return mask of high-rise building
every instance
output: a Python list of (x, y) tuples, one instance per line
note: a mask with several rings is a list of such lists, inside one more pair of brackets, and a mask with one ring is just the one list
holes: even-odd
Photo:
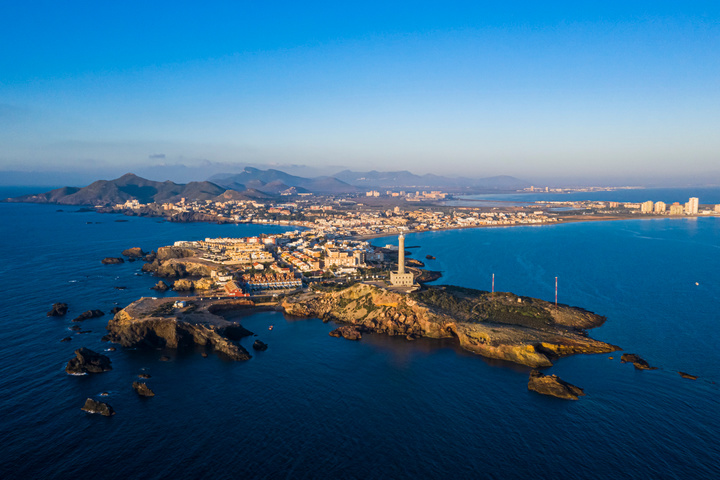
[(685, 205), (685, 213), (689, 215), (696, 214), (698, 213), (699, 207), (699, 201), (698, 197), (691, 197), (687, 203)]
[(653, 211), (654, 204), (652, 201), (648, 201), (641, 204), (641, 213), (652, 213)]
[(684, 213), (684, 209), (682, 205), (680, 205), (677, 201), (670, 206), (669, 213), (671, 215), (681, 215)]
[(654, 213), (659, 214), (665, 213), (667, 207), (665, 203), (661, 201), (655, 203), (654, 209)]

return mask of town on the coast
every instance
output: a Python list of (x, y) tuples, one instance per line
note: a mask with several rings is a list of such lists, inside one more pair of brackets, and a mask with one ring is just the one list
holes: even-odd
[[(178, 240), (172, 247), (183, 250), (181, 261), (187, 271), (199, 273), (205, 277), (194, 281), (181, 278), (171, 287), (178, 291), (203, 291), (215, 296), (244, 297), (298, 291), (313, 284), (345, 284), (357, 281), (369, 282), (385, 287), (414, 289), (418, 283), (438, 279), (441, 273), (432, 271), (433, 255), (423, 259), (409, 258), (406, 262), (405, 255), (413, 252), (406, 249), (404, 241), (406, 233), (458, 228), (539, 224), (587, 219), (595, 215), (599, 218), (625, 218), (643, 216), (683, 216), (714, 215), (720, 213), (720, 205), (700, 207), (698, 197), (692, 197), (684, 205), (650, 201), (642, 203), (598, 202), (544, 202), (541, 210), (524, 207), (457, 207), (443, 211), (432, 208), (402, 209), (397, 205), (391, 209), (367, 208), (346, 198), (318, 203), (311, 198), (278, 204), (265, 204), (254, 201), (190, 202), (165, 203), (161, 205), (144, 205), (133, 201), (115, 205), (110, 211), (127, 213), (152, 211), (158, 207), (171, 216), (175, 212), (201, 214), (219, 221), (238, 223), (270, 223), (303, 227), (294, 231), (243, 238), (207, 238), (195, 241)], [(369, 240), (376, 237), (398, 235), (398, 244), (372, 245)], [(571, 208), (582, 215), (569, 215), (559, 208)], [(443, 196), (443, 192), (431, 192), (437, 196)], [(154, 271), (151, 262), (147, 271)]]

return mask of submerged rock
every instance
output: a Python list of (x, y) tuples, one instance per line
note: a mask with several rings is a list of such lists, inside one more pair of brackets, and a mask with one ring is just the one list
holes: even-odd
[(72, 320), (74, 322), (78, 322), (90, 319), (99, 317), (104, 316), (104, 312), (100, 310), (94, 309), (96, 310), (89, 310), (84, 312), (77, 317)]
[(636, 369), (641, 370), (654, 370), (658, 367), (653, 367), (649, 365), (647, 361), (646, 361), (636, 354), (626, 353), (627, 354), (622, 354), (621, 359), (621, 363), (632, 363)]
[(329, 331), (329, 335), (335, 337), (342, 337), (349, 340), (360, 340), (362, 337), (360, 329), (353, 326), (347, 325), (338, 328), (330, 332)]
[(69, 306), (65, 303), (53, 303), (52, 308), (47, 314), (48, 317), (52, 317), (63, 316), (67, 313), (68, 307)]
[(64, 337), (64, 338), (59, 341), (61, 342), (68, 342), (72, 340), (72, 337)]
[(537, 370), (533, 369), (530, 374), (528, 385), (528, 389), (535, 392), (546, 395), (554, 396), (561, 399), (578, 400), (578, 396), (584, 396), (585, 394), (582, 388), (576, 386), (564, 381), (555, 375), (545, 375)]
[(145, 397), (150, 397), (155, 396), (155, 393), (148, 387), (146, 383), (136, 381), (132, 383), (132, 387), (138, 395)]
[(151, 378), (151, 375), (146, 373), (140, 373), (142, 374), (138, 374), (138, 378), (147, 379)]
[(255, 341), (252, 346), (254, 350), (263, 351), (267, 350), (268, 346), (267, 344), (259, 340), (255, 340)]
[(106, 416), (110, 416), (115, 415), (115, 411), (109, 404), (102, 402), (96, 401), (88, 397), (84, 405), (81, 409), (82, 410), (89, 413), (98, 414)]
[(119, 311), (123, 309), (119, 307), (113, 307), (110, 311), (113, 315), (119, 312)]
[(685, 372), (679, 371), (678, 373), (681, 377), (687, 379), (696, 380), (699, 378), (696, 376)]
[(171, 359), (170, 357), (166, 355), (162, 355), (159, 360), (164, 362), (168, 362), (172, 360)]
[(112, 370), (111, 360), (106, 356), (93, 351), (84, 347), (75, 351), (76, 357), (69, 360), (65, 369), (68, 374), (100, 373)]
[(120, 264), (124, 263), (124, 259), (116, 257), (105, 257), (101, 262), (101, 263), (106, 265), (113, 264)]

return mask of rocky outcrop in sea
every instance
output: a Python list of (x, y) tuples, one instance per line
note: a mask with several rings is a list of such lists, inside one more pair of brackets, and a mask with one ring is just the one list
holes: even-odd
[(105, 265), (116, 264), (120, 264), (124, 263), (124, 259), (123, 258), (113, 257), (106, 257), (100, 262)]
[(99, 317), (104, 316), (104, 312), (100, 311), (102, 310), (94, 309), (96, 310), (89, 310), (82, 313), (71, 321), (75, 322), (79, 322)]
[(268, 345), (260, 340), (255, 340), (252, 347), (254, 350), (263, 351), (267, 350), (268, 346)]
[(111, 360), (106, 356), (93, 351), (84, 347), (74, 351), (76, 356), (76, 357), (69, 360), (65, 369), (67, 373), (75, 375), (90, 373), (100, 373), (112, 370)]
[(136, 259), (144, 257), (148, 253), (141, 251), (143, 250), (139, 247), (132, 247), (134, 248), (129, 248), (123, 251), (122, 255), (127, 257), (130, 258), (134, 258)]
[(541, 394), (552, 396), (563, 399), (574, 400), (578, 400), (578, 396), (584, 396), (585, 394), (582, 388), (576, 386), (564, 381), (555, 375), (545, 375), (537, 370), (532, 370), (528, 382), (528, 389)]
[(67, 303), (53, 303), (52, 308), (47, 314), (48, 317), (52, 317), (63, 316), (67, 313), (68, 309), (68, 307)]
[(638, 355), (630, 353), (626, 353), (621, 355), (621, 363), (632, 363), (636, 369), (641, 370), (654, 370), (658, 367), (653, 367), (649, 365), (647, 361), (646, 361)]
[(147, 384), (143, 382), (136, 381), (131, 384), (133, 389), (139, 396), (146, 397), (151, 397), (156, 395), (147, 385)]
[(82, 410), (89, 413), (98, 414), (105, 416), (110, 416), (115, 415), (114, 409), (107, 403), (94, 400), (88, 397), (84, 405), (81, 409)]

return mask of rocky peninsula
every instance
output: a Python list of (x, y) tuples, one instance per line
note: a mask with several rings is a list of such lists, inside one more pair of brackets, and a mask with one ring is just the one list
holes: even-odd
[(248, 302), (243, 300), (189, 301), (183, 304), (176, 304), (173, 300), (143, 297), (120, 311), (107, 324), (108, 335), (106, 339), (126, 347), (146, 346), (151, 347), (183, 348), (195, 344), (205, 346), (233, 360), (247, 360), (251, 358), (247, 350), (234, 342), (240, 338), (253, 334), (236, 323), (230, 322), (214, 313), (223, 309), (248, 308)]
[[(462, 348), (485, 357), (507, 361), (536, 368), (552, 366), (554, 359), (574, 354), (613, 352), (620, 347), (589, 338), (586, 330), (602, 325), (606, 318), (579, 308), (554, 304), (542, 300), (505, 293), (494, 293), (452, 286), (433, 286), (407, 295), (369, 284), (357, 284), (339, 291), (329, 292), (316, 291), (287, 297), (281, 303), (283, 310), (292, 316), (318, 317), (325, 320), (359, 327), (352, 332), (368, 331), (409, 337), (456, 338)], [(358, 338), (356, 334), (346, 336), (344, 331), (338, 331), (338, 336)]]

